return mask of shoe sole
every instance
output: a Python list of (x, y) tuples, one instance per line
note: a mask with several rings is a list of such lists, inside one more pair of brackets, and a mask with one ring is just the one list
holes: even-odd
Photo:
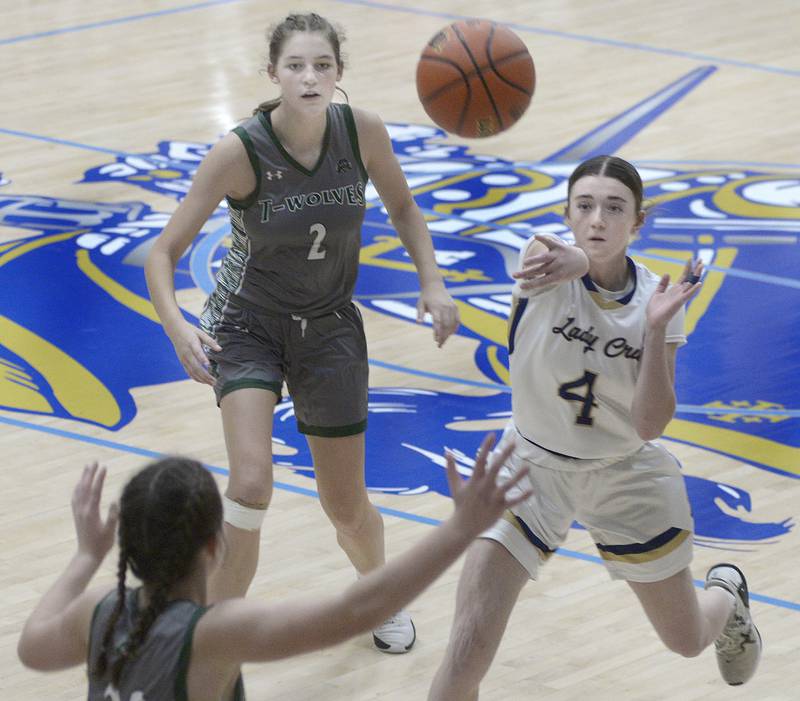
[[(721, 567), (728, 567), (736, 571), (739, 575), (742, 581), (742, 592), (739, 591), (739, 586), (734, 593), (730, 591), (728, 583), (723, 580), (710, 580), (713, 582), (719, 582), (719, 584), (714, 584), (711, 586), (719, 586), (730, 592), (733, 596), (741, 596), (744, 605), (749, 611), (749, 590), (747, 584), (746, 578), (740, 568), (731, 563), (717, 563), (709, 569), (706, 575), (706, 589), (709, 583), (708, 576), (715, 569)], [(763, 640), (757, 626), (751, 621), (751, 625), (753, 629), (758, 637), (759, 648), (758, 657), (759, 661), (763, 653)], [(730, 686), (741, 686), (747, 682), (725, 682)]]
[[(756, 633), (758, 637), (759, 646), (758, 659), (755, 665), (757, 665), (763, 653), (763, 641), (760, 632), (756, 626), (751, 623), (752, 626)], [(745, 681), (741, 682), (725, 682), (730, 686), (741, 686), (747, 682)]]

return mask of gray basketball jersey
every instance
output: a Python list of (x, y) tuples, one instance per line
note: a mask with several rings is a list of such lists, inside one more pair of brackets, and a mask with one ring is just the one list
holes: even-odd
[[(124, 667), (118, 689), (111, 684), (109, 675), (98, 679), (92, 672), (99, 657), (106, 629), (117, 603), (117, 591), (109, 593), (96, 607), (91, 624), (89, 654), (89, 701), (187, 701), (187, 679), (194, 626), (207, 609), (193, 602), (185, 600), (172, 601), (153, 623), (135, 658)], [(124, 645), (135, 626), (135, 619), (138, 608), (138, 589), (126, 589), (126, 604), (114, 631), (112, 650)], [(244, 696), (241, 677), (239, 677), (231, 701), (243, 701)]]
[(223, 262), (203, 319), (204, 327), (209, 328), (221, 317), (228, 298), (244, 306), (281, 315), (293, 314), (311, 318), (328, 314), (350, 302), (358, 271), (361, 227), (365, 211), (364, 192), (368, 177), (360, 157), (355, 123), (349, 105), (333, 103), (327, 109), (327, 125), (318, 163), (310, 170), (297, 163), (286, 151), (273, 131), (269, 112), (259, 112), (234, 130), (245, 146), (257, 183), (254, 191), (244, 202), (228, 198), (233, 242)]

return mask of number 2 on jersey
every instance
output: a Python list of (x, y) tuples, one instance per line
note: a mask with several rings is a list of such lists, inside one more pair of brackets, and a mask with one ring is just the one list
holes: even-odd
[[(593, 418), (590, 416), (592, 409), (598, 406), (594, 400), (593, 387), (597, 374), (587, 370), (582, 377), (576, 380), (562, 384), (559, 388), (559, 396), (568, 401), (575, 401), (581, 403), (581, 411), (576, 417), (576, 424), (590, 426), (593, 424)], [(580, 394), (570, 391), (584, 386), (587, 388), (585, 394)]]
[(326, 250), (321, 247), (323, 241), (327, 233), (324, 225), (319, 223), (311, 225), (309, 232), (311, 234), (315, 237), (308, 254), (307, 259), (310, 260), (323, 260), (326, 256)]

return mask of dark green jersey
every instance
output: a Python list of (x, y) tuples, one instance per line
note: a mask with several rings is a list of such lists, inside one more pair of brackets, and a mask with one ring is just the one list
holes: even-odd
[(310, 170), (297, 163), (286, 151), (273, 131), (269, 112), (260, 112), (234, 129), (246, 148), (257, 182), (254, 192), (244, 202), (228, 198), (232, 232), (232, 244), (217, 277), (217, 285), (203, 318), (204, 326), (209, 327), (219, 320), (229, 297), (241, 305), (280, 315), (292, 314), (312, 318), (330, 313), (350, 302), (358, 270), (361, 226), (364, 218), (367, 175), (360, 157), (353, 113), (348, 105), (333, 103), (327, 109), (327, 125), (318, 163)]
[[(189, 668), (193, 633), (197, 622), (207, 609), (191, 601), (179, 600), (169, 602), (166, 609), (156, 618), (135, 656), (123, 669), (119, 689), (110, 684), (110, 674), (98, 679), (92, 672), (99, 657), (104, 636), (119, 596), (115, 591), (108, 594), (96, 607), (91, 625), (89, 653), (89, 701), (187, 701), (187, 673)], [(116, 625), (111, 647), (118, 648), (126, 643), (135, 626), (138, 615), (138, 589), (127, 589), (125, 607)], [(245, 697), (240, 676), (230, 701), (243, 701)]]

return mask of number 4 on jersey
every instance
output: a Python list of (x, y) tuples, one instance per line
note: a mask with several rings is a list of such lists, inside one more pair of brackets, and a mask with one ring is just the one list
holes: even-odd
[[(580, 402), (581, 406), (581, 411), (576, 417), (576, 424), (590, 426), (594, 423), (590, 415), (593, 408), (598, 406), (595, 401), (595, 396), (592, 391), (597, 374), (587, 370), (582, 377), (576, 380), (562, 384), (559, 388), (559, 396), (568, 401), (573, 401)], [(586, 391), (584, 395), (569, 391), (586, 386)]]

